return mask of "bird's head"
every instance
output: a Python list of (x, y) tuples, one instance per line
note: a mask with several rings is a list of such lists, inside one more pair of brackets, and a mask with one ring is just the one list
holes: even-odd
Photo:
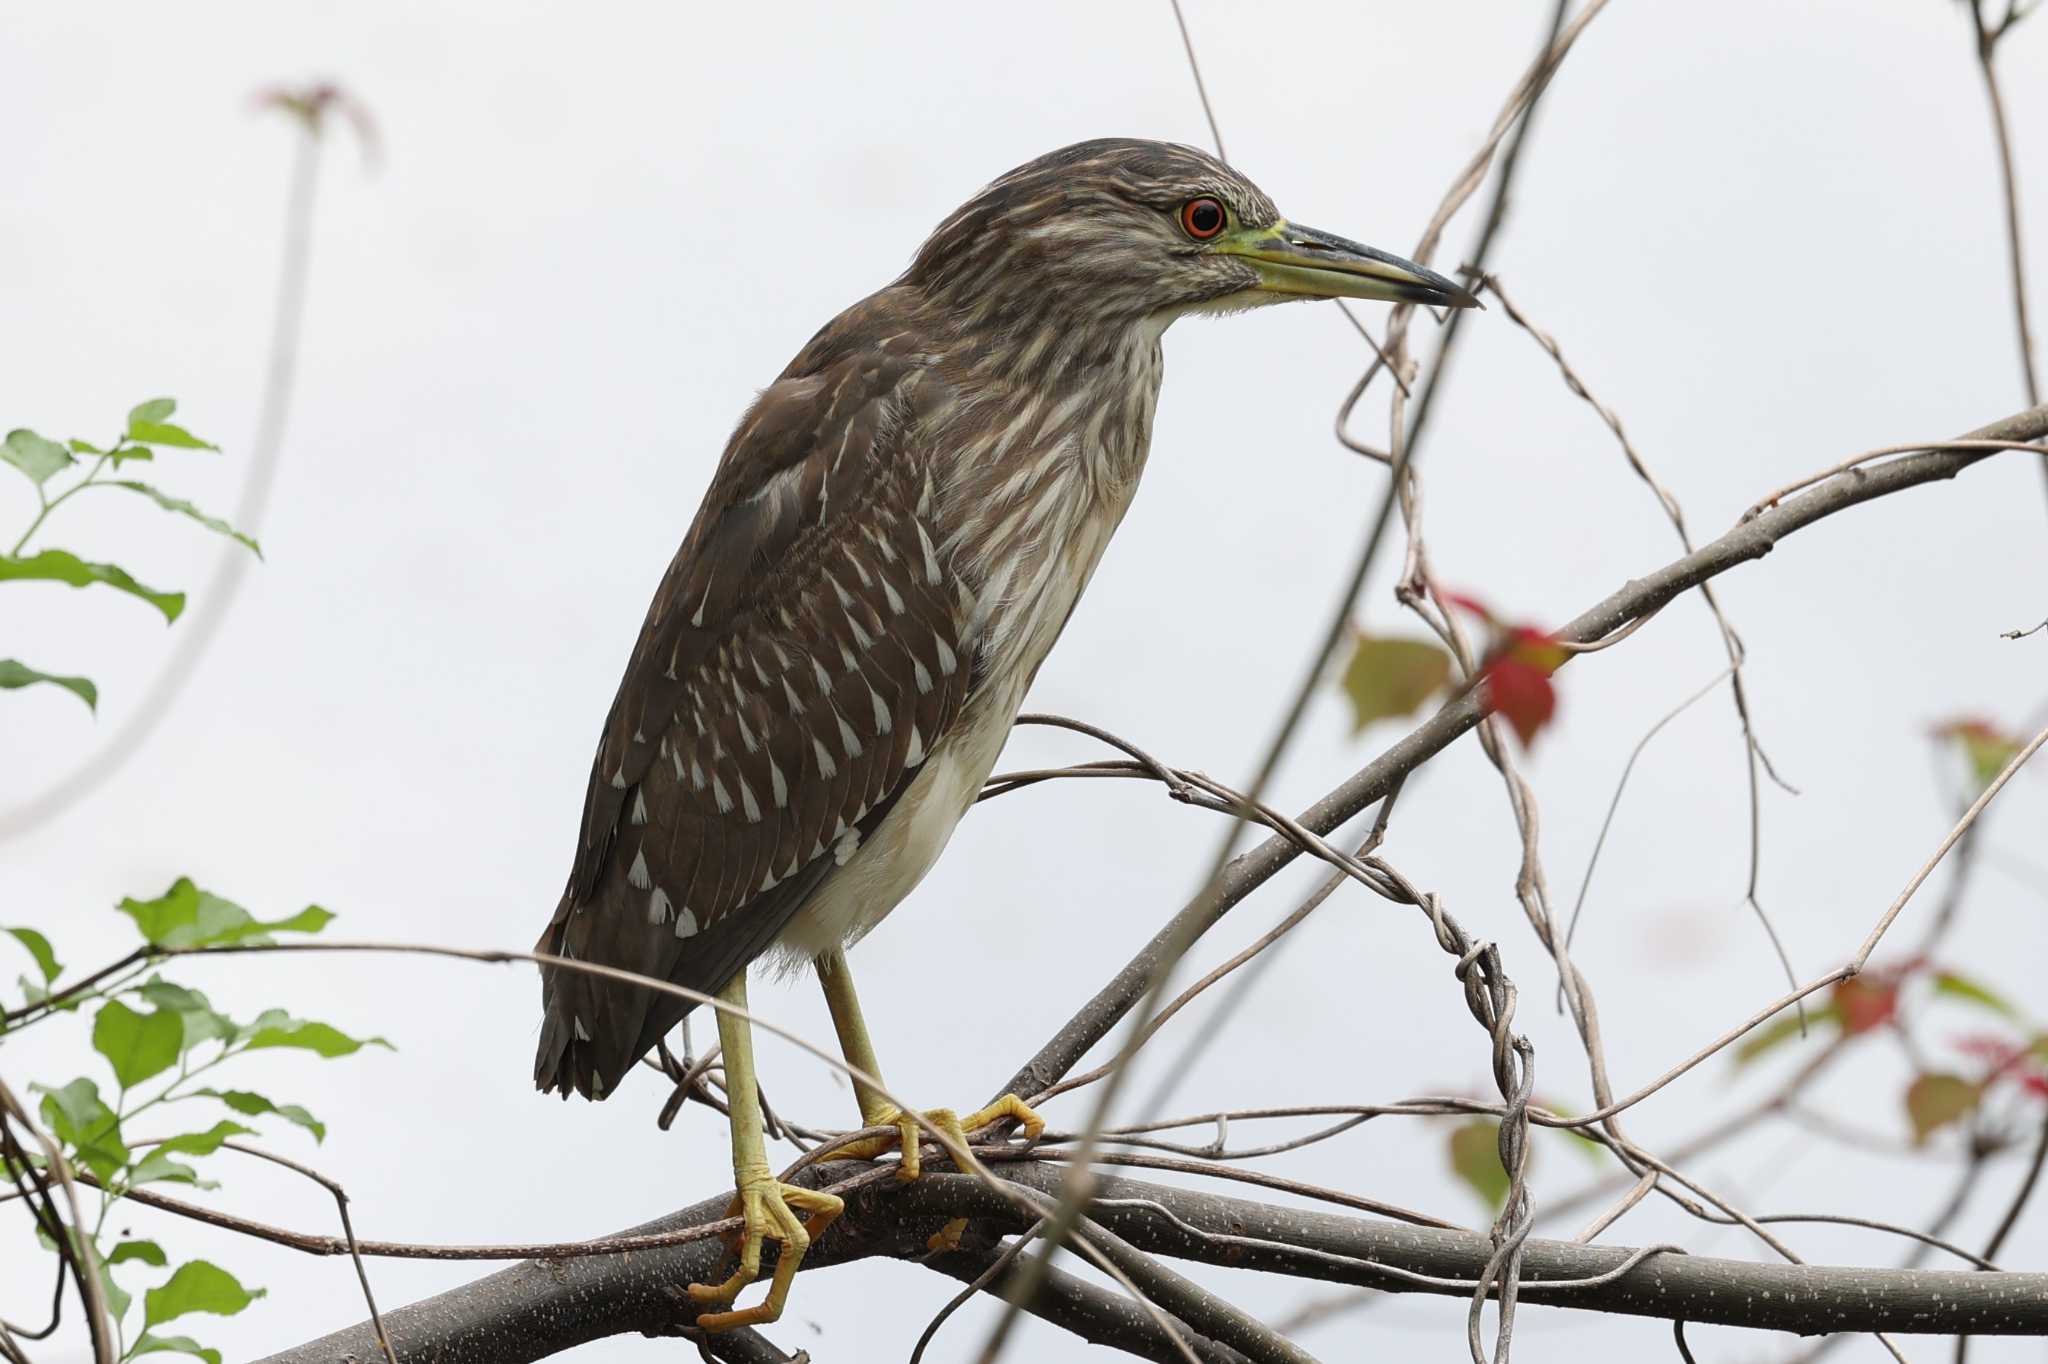
[(1455, 282), (1420, 265), (1347, 239), (1288, 222), (1255, 184), (1217, 159), (1189, 146), (1133, 139), (1101, 139), (1074, 145), (1036, 159), (997, 179), (944, 221), (922, 247), (905, 280), (965, 319), (1007, 328), (1035, 321), (1075, 327), (1153, 319), (1159, 326), (1191, 311), (1225, 311), (1299, 299), (1350, 298), (1457, 307), (1477, 306), (1477, 300)]

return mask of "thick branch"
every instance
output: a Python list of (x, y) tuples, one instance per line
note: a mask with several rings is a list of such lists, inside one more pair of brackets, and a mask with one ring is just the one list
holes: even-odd
[[(683, 1292), (687, 1283), (720, 1281), (729, 1251), (718, 1237), (613, 1255), (524, 1262), (383, 1316), (394, 1352), (409, 1364), (510, 1364), (541, 1359), (587, 1342), (621, 1334), (672, 1334), (692, 1324), (698, 1311)], [(873, 1195), (857, 1193), (848, 1197), (848, 1214), (810, 1249), (803, 1268), (823, 1268), (874, 1255), (905, 1255), (924, 1250), (922, 1238), (937, 1230), (944, 1218), (917, 1224), (909, 1213), (872, 1207)], [(368, 1321), (274, 1356), (269, 1364), (360, 1361), (380, 1354)], [(729, 1190), (635, 1229), (636, 1234), (672, 1232), (723, 1220), (732, 1197)], [(801, 1172), (796, 1182), (818, 1187), (861, 1171), (859, 1163), (837, 1162)]]
[[(1565, 641), (1590, 642), (1651, 613), (1683, 593), (1747, 561), (1764, 557), (1784, 536), (1865, 501), (1953, 476), (1990, 455), (1985, 451), (1935, 452), (1904, 456), (1868, 469), (1857, 468), (1834, 476), (1739, 525), (1718, 539), (1611, 594), (1558, 632)], [(1300, 855), (1295, 843), (1276, 835), (1229, 862), (1214, 895), (1198, 897), (1159, 930), (1143, 949), (999, 1090), (1031, 1097), (1058, 1081), (1142, 999), (1159, 958), (1169, 944), (1197, 936)], [(1477, 696), (1468, 693), (1451, 700), (1422, 725), (1301, 814), (1298, 823), (1325, 836), (1388, 793), (1405, 776), (1480, 721), (1482, 713)], [(1960, 439), (2030, 441), (2048, 437), (2048, 405), (2041, 405), (1971, 432)]]
[[(2048, 1334), (2048, 1274), (1876, 1269), (1747, 1262), (1665, 1253), (1591, 1287), (1546, 1286), (1546, 1281), (1592, 1279), (1611, 1274), (1639, 1251), (1533, 1238), (1526, 1243), (1521, 1294), (1525, 1301), (1632, 1315), (1812, 1333), (1881, 1330), (1911, 1333)], [(1090, 1218), (1141, 1251), (1218, 1265), (1409, 1292), (1466, 1296), (1493, 1251), (1484, 1233), (1414, 1226), (1291, 1208), (1103, 1175)], [(564, 1261), (527, 1262), (385, 1316), (393, 1347), (410, 1364), (531, 1361), (610, 1334), (674, 1332), (690, 1320), (681, 1285), (714, 1277), (725, 1249), (714, 1239), (661, 1249)], [(806, 1256), (805, 1272), (869, 1256), (917, 1256), (930, 1232), (951, 1216), (969, 1216), (987, 1227), (1021, 1231), (1030, 1218), (974, 1177), (932, 1172), (913, 1185), (853, 1195), (847, 1214)], [(1089, 1339), (1109, 1339), (1146, 1357), (1160, 1357), (1157, 1327), (1097, 1291), (1056, 1294), (1033, 1309)], [(263, 1364), (339, 1364), (377, 1351), (368, 1322), (271, 1357)], [(1042, 1194), (1055, 1193), (1065, 1172), (1049, 1164), (1022, 1162), (1003, 1167), (1005, 1178)], [(722, 1195), (634, 1231), (671, 1231), (720, 1219), (729, 1197)], [(857, 1167), (839, 1163), (826, 1172), (841, 1177)], [(937, 1266), (957, 1275), (961, 1261)], [(1423, 1284), (1394, 1271), (1436, 1279)]]
[[(1638, 1253), (1632, 1249), (1533, 1239), (1526, 1242), (1520, 1296), (1525, 1301), (1632, 1315), (1798, 1332), (1877, 1331), (1909, 1333), (2048, 1334), (2048, 1274), (1910, 1270), (1747, 1262), (1666, 1252), (1612, 1279), (1589, 1287), (1546, 1287), (1544, 1280), (1592, 1279), (1612, 1272)], [(1268, 1204), (1104, 1175), (1088, 1217), (1148, 1254), (1398, 1291), (1467, 1296), (1493, 1250), (1484, 1233), (1410, 1226)], [(1019, 1225), (1022, 1213), (970, 1177), (946, 1174), (922, 1180), (896, 1196), (891, 1207)], [(1052, 1191), (1064, 1173), (1032, 1163), (1003, 1171), (1012, 1181)], [(1425, 1286), (1361, 1261), (1451, 1282)], [(1134, 1203), (1156, 1204), (1193, 1229), (1186, 1231), (1160, 1212)]]

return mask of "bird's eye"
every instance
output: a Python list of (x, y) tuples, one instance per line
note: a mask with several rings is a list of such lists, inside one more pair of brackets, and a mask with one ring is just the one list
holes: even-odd
[(1205, 196), (1192, 199), (1183, 204), (1179, 213), (1179, 222), (1185, 232), (1195, 240), (1206, 240), (1216, 237), (1227, 223), (1227, 214), (1221, 203), (1214, 198)]

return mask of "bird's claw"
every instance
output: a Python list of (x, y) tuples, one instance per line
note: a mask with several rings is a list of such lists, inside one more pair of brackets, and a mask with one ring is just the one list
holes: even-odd
[[(761, 1304), (748, 1309), (704, 1313), (697, 1318), (697, 1327), (711, 1333), (775, 1322), (781, 1315), (793, 1278), (812, 1242), (843, 1213), (844, 1203), (838, 1196), (780, 1182), (765, 1165), (739, 1171), (735, 1203), (744, 1223), (738, 1242), (739, 1263), (732, 1275), (718, 1285), (689, 1284), (688, 1296), (698, 1304), (725, 1306), (759, 1276), (762, 1242), (773, 1239), (781, 1244), (768, 1294)], [(801, 1221), (793, 1209), (807, 1213)]]
[[(895, 1126), (896, 1133), (863, 1138), (842, 1148), (838, 1154), (855, 1159), (873, 1159), (892, 1148), (900, 1148), (903, 1155), (895, 1177), (904, 1182), (915, 1180), (922, 1173), (920, 1118), (890, 1105), (871, 1116), (868, 1126)], [(998, 1101), (962, 1119), (951, 1109), (942, 1108), (925, 1111), (923, 1121), (965, 1147), (969, 1133), (1006, 1119), (1018, 1121), (1029, 1140), (1036, 1140), (1044, 1129), (1044, 1120), (1014, 1094), (1005, 1094)]]

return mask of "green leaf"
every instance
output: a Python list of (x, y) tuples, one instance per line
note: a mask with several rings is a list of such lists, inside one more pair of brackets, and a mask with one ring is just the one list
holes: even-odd
[(267, 1010), (237, 1034), (245, 1049), (290, 1048), (310, 1050), (327, 1059), (348, 1055), (367, 1045), (376, 1045), (391, 1049), (391, 1043), (380, 1037), (356, 1039), (323, 1022), (296, 1019), (281, 1010)]
[(332, 913), (314, 905), (286, 918), (274, 921), (259, 921), (238, 905), (196, 887), (189, 879), (180, 877), (164, 895), (148, 902), (125, 898), (117, 908), (132, 917), (145, 938), (156, 946), (180, 948), (242, 942), (269, 942), (271, 932), (316, 932), (334, 917)]
[(1485, 1118), (1475, 1118), (1454, 1128), (1448, 1138), (1448, 1155), (1452, 1171), (1479, 1195), (1489, 1208), (1496, 1211), (1503, 1205), (1512, 1184), (1498, 1154), (1498, 1121)]
[(79, 454), (90, 454), (95, 456), (108, 453), (90, 442), (74, 438), (65, 442), (71, 452)]
[(14, 466), (39, 486), (52, 476), (75, 462), (72, 454), (61, 445), (26, 429), (16, 429), (8, 433), (0, 447), (0, 459)]
[(181, 1134), (159, 1143), (154, 1149), (168, 1153), (179, 1153), (193, 1155), (208, 1155), (217, 1151), (224, 1142), (238, 1135), (253, 1135), (255, 1130), (235, 1122), (223, 1120), (205, 1131)]
[(208, 515), (186, 500), (171, 497), (149, 484), (131, 480), (112, 480), (99, 485), (127, 489), (148, 497), (165, 510), (184, 515), (213, 531), (236, 540), (261, 557), (261, 551), (257, 542), (222, 519)]
[(40, 1108), (46, 1126), (59, 1140), (74, 1151), (78, 1160), (103, 1183), (129, 1163), (129, 1153), (122, 1140), (118, 1116), (104, 1104), (93, 1081), (82, 1076), (57, 1089), (38, 1085), (33, 1087), (43, 1095)]
[(167, 1266), (167, 1256), (156, 1242), (148, 1240), (126, 1240), (117, 1244), (105, 1260), (111, 1266), (130, 1260), (138, 1260), (150, 1265), (161, 1268)]
[(316, 905), (310, 905), (297, 913), (280, 920), (264, 922), (261, 926), (270, 932), (293, 932), (309, 934), (317, 933), (336, 917), (334, 913)]
[(195, 436), (183, 427), (168, 423), (131, 422), (127, 434), (128, 440), (149, 445), (163, 445), (181, 448), (212, 450), (217, 451), (219, 447)]
[(47, 938), (40, 931), (25, 927), (14, 927), (0, 930), (16, 938), (33, 956), (46, 984), (54, 983), (62, 968)]
[(198, 990), (166, 980), (158, 975), (153, 974), (133, 990), (157, 1008), (167, 1008), (179, 1013), (201, 1011), (212, 1012), (212, 1006), (206, 996)]
[(169, 1156), (159, 1149), (151, 1149), (131, 1167), (126, 1181), (131, 1187), (150, 1183), (173, 1182), (209, 1189), (219, 1187), (215, 1182), (202, 1179), (194, 1168)]
[(218, 1350), (204, 1347), (188, 1336), (160, 1336), (146, 1332), (128, 1349), (128, 1357), (159, 1352), (176, 1352), (196, 1357), (203, 1360), (208, 1364), (222, 1364), (222, 1355)]
[(81, 698), (96, 712), (97, 691), (94, 683), (86, 677), (47, 674), (12, 659), (0, 659), (0, 689), (17, 689), (39, 683), (49, 683), (65, 688)]
[(1452, 664), (1448, 653), (1422, 640), (1380, 638), (1359, 634), (1341, 682), (1352, 705), (1355, 734), (1377, 720), (1408, 716), (1448, 681)]
[(181, 1054), (207, 1041), (228, 1038), (236, 1032), (237, 1026), (232, 1019), (214, 1009), (209, 1000), (199, 991), (175, 984), (153, 974), (146, 982), (132, 989), (134, 993), (160, 1010), (167, 1010), (179, 1015), (184, 1031)]
[(77, 1239), (84, 1242), (84, 1254), (81, 1258), (89, 1259), (96, 1267), (111, 1318), (118, 1323), (125, 1315), (132, 1302), (132, 1297), (114, 1278), (110, 1261), (101, 1258), (96, 1245), (91, 1239), (80, 1235)]
[(119, 1000), (111, 1000), (102, 1007), (95, 1019), (92, 1038), (94, 1049), (108, 1059), (122, 1089), (129, 1089), (174, 1065), (181, 1051), (184, 1034), (183, 1022), (176, 1013), (160, 1010), (142, 1015)]
[(1981, 1096), (1981, 1087), (1975, 1083), (1948, 1073), (1922, 1073), (1910, 1084), (1904, 1095), (1904, 1103), (1913, 1128), (1915, 1145), (1922, 1145), (1934, 1131), (1960, 1120), (1974, 1110)]
[(164, 1285), (149, 1290), (145, 1297), (145, 1326), (152, 1326), (194, 1312), (234, 1315), (265, 1294), (263, 1289), (247, 1290), (231, 1274), (206, 1261), (196, 1260), (182, 1264)]
[(225, 918), (242, 924), (251, 918), (240, 910), (238, 918), (217, 909), (205, 926), (200, 924), (201, 892), (189, 878), (179, 877), (163, 896), (147, 901), (124, 897), (117, 909), (133, 918), (144, 939), (156, 946), (187, 946), (208, 940), (208, 934), (222, 930)]
[(1934, 994), (1973, 1004), (2008, 1018), (2019, 1019), (2020, 1013), (2012, 1004), (1983, 985), (1951, 972), (1943, 971), (1936, 974), (1933, 979)]
[(160, 398), (138, 405), (129, 414), (126, 439), (147, 444), (214, 450), (219, 448), (194, 436), (188, 431), (165, 420), (176, 411), (175, 400), (168, 398)]
[(303, 1107), (295, 1104), (278, 1104), (261, 1094), (250, 1091), (201, 1089), (193, 1092), (217, 1099), (234, 1111), (251, 1116), (275, 1114), (311, 1132), (317, 1141), (324, 1141), (326, 1126)]
[[(1749, 1034), (1734, 1052), (1734, 1061), (1739, 1067), (1786, 1042), (1797, 1039), (1800, 1035), (1802, 1024), (1796, 1008), (1782, 1014)], [(1807, 1025), (1813, 1029), (1840, 1024), (1840, 1012), (1836, 1005), (1831, 1002), (1806, 1011)]]
[[(16, 980), (23, 992), (26, 1004), (32, 1006), (41, 1005), (54, 998), (55, 993), (43, 984), (25, 975), (19, 975)], [(90, 990), (67, 995), (48, 1004), (50, 1011), (74, 1013), (84, 1004), (97, 997), (96, 993)], [(4, 1029), (0, 1029), (0, 1034), (4, 1034)]]
[(63, 582), (78, 588), (99, 582), (142, 599), (157, 607), (168, 621), (175, 621), (184, 608), (185, 596), (182, 592), (164, 593), (144, 586), (116, 565), (84, 561), (64, 550), (45, 550), (30, 557), (0, 556), (0, 580), (43, 580)]

